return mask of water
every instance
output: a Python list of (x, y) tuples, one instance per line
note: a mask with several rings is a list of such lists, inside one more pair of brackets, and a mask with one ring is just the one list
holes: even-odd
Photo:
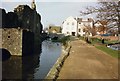
[(115, 50), (120, 50), (120, 44), (115, 44), (113, 45), (108, 45), (107, 47), (112, 49)]
[(3, 79), (44, 79), (47, 74), (58, 58), (60, 56), (61, 52), (61, 44), (59, 43), (53, 43), (49, 41), (46, 41), (42, 42), (42, 49), (41, 51), (40, 49), (41, 53), (30, 56), (22, 57), (24, 58), (16, 56), (12, 56), (7, 60), (2, 62), (2, 75)]

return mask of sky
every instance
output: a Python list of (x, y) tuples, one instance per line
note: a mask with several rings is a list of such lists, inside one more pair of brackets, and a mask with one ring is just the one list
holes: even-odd
[[(51, 23), (52, 24), (60, 26), (64, 20), (70, 16), (76, 17), (89, 18), (87, 17), (94, 18), (94, 15), (84, 16), (80, 16), (80, 13), (79, 13), (82, 9), (82, 11), (85, 10), (85, 7), (90, 6), (96, 6), (97, 2), (97, 0), (89, 0), (85, 1), (81, 0), (74, 0), (70, 1), (66, 0), (60, 0), (58, 3), (58, 0), (36, 0), (36, 8), (38, 9), (36, 9), (39, 14), (40, 14), (42, 19), (41, 20), (42, 25), (43, 23), (44, 28), (48, 27)], [(0, 0), (2, 1), (2, 5), (1, 3), (0, 8), (4, 8), (7, 12), (13, 11), (17, 6), (23, 4), (21, 5), (26, 5), (26, 4), (30, 6), (31, 6), (31, 4), (32, 0), (25, 0), (27, 1), (21, 0)]]

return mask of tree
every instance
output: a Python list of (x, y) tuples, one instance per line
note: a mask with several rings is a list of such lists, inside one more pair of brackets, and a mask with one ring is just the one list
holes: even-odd
[[(98, 6), (95, 7), (91, 6), (87, 7), (85, 11), (80, 11), (80, 14), (83, 15), (87, 15), (95, 13), (98, 15), (96, 17), (101, 20), (107, 20), (108, 24), (108, 27), (120, 27), (120, 1), (118, 0), (116, 0), (112, 1), (114, 0), (109, 0), (109, 2), (104, 2), (100, 0), (98, 2)], [(120, 30), (119, 31), (120, 33)]]

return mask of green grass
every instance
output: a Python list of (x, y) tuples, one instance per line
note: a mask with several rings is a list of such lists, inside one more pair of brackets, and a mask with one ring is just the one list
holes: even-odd
[(111, 49), (104, 46), (94, 46), (97, 48), (103, 51), (112, 56), (116, 58), (120, 58), (120, 54), (119, 56), (118, 52), (120, 52), (120, 51), (114, 50)]
[[(95, 44), (95, 47), (105, 52), (113, 57), (118, 58), (120, 58), (120, 55), (117, 53), (120, 52), (120, 51), (111, 49), (105, 46), (105, 45), (110, 44), (118, 43), (117, 39), (116, 41), (111, 41), (107, 40), (103, 41), (106, 43), (104, 44), (102, 44), (102, 40), (97, 38), (92, 38), (91, 41), (94, 46)], [(97, 44), (101, 44), (102, 45), (97, 45)]]
[[(94, 45), (97, 49), (101, 49), (100, 50), (105, 52), (113, 57), (118, 58), (120, 58), (120, 54), (117, 53), (120, 52), (120, 51), (114, 50), (107, 47), (106, 46), (107, 44), (111, 44), (112, 42), (112, 44), (120, 42), (118, 40), (114, 41), (107, 40), (103, 41), (106, 43), (104, 44), (102, 44), (102, 39), (94, 38), (90, 38), (91, 45)], [(84, 37), (79, 37), (80, 39), (85, 41)]]
[(77, 37), (81, 40), (85, 40), (85, 37), (81, 36), (79, 36)]
[(97, 38), (91, 38), (91, 44), (101, 44), (102, 42), (102, 40)]

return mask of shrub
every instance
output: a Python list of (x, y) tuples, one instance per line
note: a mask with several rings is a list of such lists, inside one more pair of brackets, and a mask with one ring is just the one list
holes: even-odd
[(63, 44), (65, 47), (70, 39), (70, 36), (65, 36), (63, 37), (59, 39), (59, 38), (56, 40), (52, 39), (52, 42), (59, 42)]

